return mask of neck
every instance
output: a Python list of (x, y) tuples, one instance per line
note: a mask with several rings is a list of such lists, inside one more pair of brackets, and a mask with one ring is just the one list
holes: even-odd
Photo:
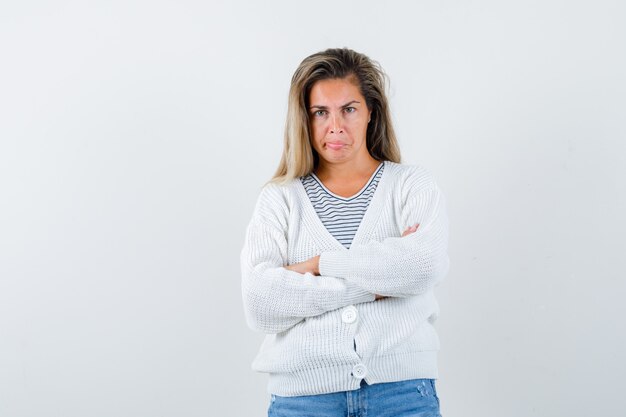
[(316, 176), (322, 180), (336, 180), (340, 181), (347, 180), (352, 180), (356, 177), (367, 177), (379, 166), (380, 162), (375, 159), (368, 154), (368, 158), (364, 158), (358, 161), (349, 161), (341, 163), (329, 163), (320, 159), (317, 169), (315, 171)]

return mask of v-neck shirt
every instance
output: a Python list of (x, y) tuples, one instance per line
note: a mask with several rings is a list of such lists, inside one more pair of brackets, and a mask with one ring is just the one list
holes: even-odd
[(350, 197), (342, 197), (330, 191), (314, 172), (300, 178), (311, 203), (321, 222), (332, 236), (345, 247), (349, 249), (355, 235), (378, 185), (384, 169), (384, 162), (381, 162), (364, 186), (357, 193)]

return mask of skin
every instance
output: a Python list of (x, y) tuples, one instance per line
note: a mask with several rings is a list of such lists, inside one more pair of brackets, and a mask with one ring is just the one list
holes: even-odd
[[(338, 195), (346, 197), (352, 196), (364, 186), (380, 163), (369, 154), (366, 144), (366, 133), (371, 114), (355, 80), (351, 77), (340, 79), (329, 79), (316, 82), (311, 88), (308, 106), (311, 132), (311, 144), (319, 156), (319, 163), (315, 173), (328, 189)], [(307, 273), (319, 276), (319, 255), (302, 262), (285, 266), (285, 268), (302, 274)], [(402, 237), (417, 231), (419, 223), (408, 228), (402, 233)], [(385, 297), (376, 294), (377, 300)]]

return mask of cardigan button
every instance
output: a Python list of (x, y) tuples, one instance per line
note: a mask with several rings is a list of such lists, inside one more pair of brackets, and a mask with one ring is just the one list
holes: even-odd
[(347, 307), (342, 311), (342, 321), (345, 323), (350, 324), (355, 322), (357, 318), (357, 308), (352, 305)]
[(353, 376), (358, 379), (364, 378), (367, 374), (367, 369), (364, 364), (359, 364), (354, 366), (352, 373)]

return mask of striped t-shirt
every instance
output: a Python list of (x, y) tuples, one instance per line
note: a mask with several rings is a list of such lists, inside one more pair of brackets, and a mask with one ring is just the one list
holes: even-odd
[(385, 166), (382, 162), (361, 190), (351, 197), (341, 197), (328, 190), (314, 173), (301, 177), (300, 179), (313, 206), (323, 224), (332, 236), (349, 249), (361, 221), (373, 196)]

